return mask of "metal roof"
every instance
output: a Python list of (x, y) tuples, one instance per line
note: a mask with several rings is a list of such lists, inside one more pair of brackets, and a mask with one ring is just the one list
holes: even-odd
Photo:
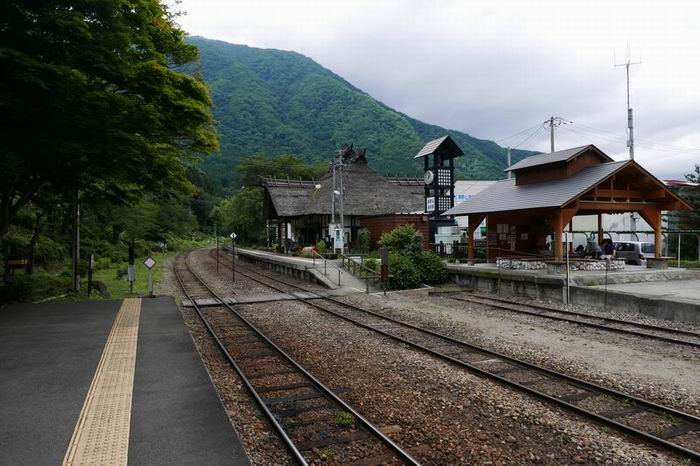
[(541, 208), (552, 207), (561, 207), (623, 168), (632, 161), (609, 162), (591, 166), (570, 177), (538, 183), (517, 186), (514, 179), (500, 181), (482, 191), (473, 197), (447, 211), (442, 215), (461, 215)]
[(594, 150), (606, 160), (610, 162), (614, 160), (592, 145), (587, 145), (563, 150), (549, 153), (530, 156), (509, 167), (504, 171), (510, 171), (558, 162), (566, 162), (581, 154), (589, 150)]
[(439, 149), (444, 148), (448, 150), (452, 153), (452, 157), (460, 156), (464, 154), (457, 144), (456, 144), (448, 134), (442, 137), (428, 142), (418, 153), (414, 158), (419, 158), (430, 155), (434, 153)]

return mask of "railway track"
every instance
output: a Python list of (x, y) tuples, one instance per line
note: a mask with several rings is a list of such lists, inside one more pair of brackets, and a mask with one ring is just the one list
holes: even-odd
[[(298, 298), (303, 302), (312, 307), (446, 361), (471, 372), (490, 379), (558, 407), (577, 414), (587, 419), (613, 428), (619, 432), (657, 446), (696, 462), (700, 462), (700, 418), (662, 405), (496, 352), (416, 325), (389, 317), (378, 312), (347, 303), (335, 298), (318, 296), (313, 300)], [(264, 274), (237, 263), (236, 272), (280, 292), (289, 292), (279, 286), (310, 292), (306, 288)]]
[[(227, 304), (197, 275), (189, 267), (186, 256), (175, 259), (174, 270), (176, 278), (185, 296), (192, 302), (194, 310), (230, 366), (235, 370), (297, 464), (305, 465), (319, 458), (317, 452), (331, 447), (333, 464), (351, 463), (357, 465), (390, 464), (419, 465), (417, 461), (356, 411), (270, 340), (232, 306)], [(196, 299), (213, 298), (222, 304), (204, 309), (196, 304)], [(222, 325), (213, 324), (213, 320), (221, 320), (221, 311), (229, 311), (225, 315), (231, 317)], [(219, 313), (216, 319), (206, 317), (218, 309)]]
[(700, 348), (700, 333), (674, 329), (636, 322), (599, 316), (578, 312), (531, 304), (520, 303), (494, 297), (480, 295), (466, 296), (460, 296), (446, 295), (447, 298), (458, 301), (484, 305), (498, 309), (516, 313), (534, 316), (552, 320), (561, 321), (611, 332), (652, 339), (689, 347)]

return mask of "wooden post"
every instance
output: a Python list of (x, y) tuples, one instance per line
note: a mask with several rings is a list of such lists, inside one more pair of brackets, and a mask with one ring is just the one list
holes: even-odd
[(563, 233), (564, 225), (562, 219), (562, 212), (558, 209), (555, 215), (554, 215), (552, 224), (553, 230), (554, 252), (554, 257), (556, 261), (561, 261), (563, 258)]
[(603, 231), (602, 218), (602, 214), (598, 212), (597, 217), (597, 243), (601, 245), (603, 238)]
[(474, 259), (475, 255), (474, 246), (474, 236), (473, 236), (475, 229), (473, 225), (476, 219), (475, 216), (469, 216), (468, 219), (467, 240), (468, 244), (468, 265), (474, 265)]
[(569, 235), (569, 239), (570, 241), (568, 244), (569, 256), (573, 255), (573, 228), (572, 224), (573, 222), (571, 219), (568, 224)]
[(661, 210), (657, 207), (649, 207), (638, 212), (651, 227), (654, 231), (655, 249), (655, 257), (658, 258), (662, 257), (662, 233)]
[(473, 214), (468, 216), (467, 239), (468, 247), (468, 251), (467, 256), (469, 265), (474, 265), (475, 254), (475, 250), (474, 233), (479, 226), (486, 217), (486, 214)]

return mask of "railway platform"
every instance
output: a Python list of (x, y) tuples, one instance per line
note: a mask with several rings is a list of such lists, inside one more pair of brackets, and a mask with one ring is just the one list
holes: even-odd
[[(700, 323), (700, 295), (697, 291), (700, 287), (700, 271), (673, 268), (665, 269), (649, 269), (642, 267), (628, 265), (624, 271), (605, 272), (595, 271), (578, 271), (570, 273), (570, 303), (575, 304), (603, 308), (610, 308), (642, 313), (654, 317), (694, 324)], [(452, 282), (469, 289), (503, 295), (522, 296), (563, 302), (567, 301), (566, 286), (566, 277), (559, 274), (548, 274), (544, 271), (532, 270), (506, 270), (497, 268), (494, 264), (480, 264), (473, 266), (462, 264), (448, 264), (448, 272)]]
[(199, 356), (181, 315), (172, 298), (132, 299), (121, 301), (94, 301), (16, 305), (0, 308), (0, 460), (0, 464), (26, 465), (71, 464), (250, 464)]
[[(310, 279), (330, 289), (339, 289), (346, 293), (364, 292), (366, 288), (366, 283), (346, 270), (341, 270), (340, 260), (327, 260), (326, 265), (322, 259), (314, 259), (237, 247), (236, 252), (239, 259), (266, 265), (273, 267), (276, 271), (306, 279)], [(374, 286), (370, 286), (370, 291), (377, 291)]]

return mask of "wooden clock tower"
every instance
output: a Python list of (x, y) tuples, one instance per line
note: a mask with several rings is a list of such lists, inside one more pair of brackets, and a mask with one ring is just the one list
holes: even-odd
[(425, 202), (425, 211), (428, 215), (430, 228), (430, 242), (433, 243), (438, 226), (450, 226), (455, 225), (454, 219), (440, 216), (454, 206), (454, 190), (455, 186), (454, 165), (454, 158), (465, 155), (449, 135), (439, 138), (428, 142), (418, 153), (414, 158), (423, 158), (424, 162)]

